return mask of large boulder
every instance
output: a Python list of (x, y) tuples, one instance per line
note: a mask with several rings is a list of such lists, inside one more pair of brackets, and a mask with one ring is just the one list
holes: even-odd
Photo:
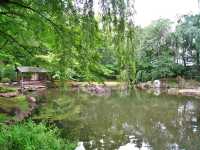
[(8, 93), (0, 93), (0, 97), (4, 97), (9, 98), (10, 97), (14, 97), (18, 96), (18, 92), (10, 92)]
[(171, 88), (167, 89), (167, 94), (172, 95), (178, 95), (179, 94), (179, 90), (176, 88)]
[(179, 92), (180, 95), (189, 96), (200, 96), (200, 89), (180, 89)]
[(161, 81), (159, 80), (154, 80), (153, 85), (154, 88), (161, 88)]
[(145, 90), (153, 87), (152, 82), (151, 81), (147, 81), (149, 82), (141, 83), (137, 84), (136, 87), (140, 89)]

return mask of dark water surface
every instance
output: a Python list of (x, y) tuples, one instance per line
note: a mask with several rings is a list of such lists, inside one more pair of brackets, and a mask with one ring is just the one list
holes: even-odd
[(74, 139), (79, 141), (79, 147), (76, 149), (84, 150), (84, 148), (87, 150), (136, 150), (200, 150), (200, 99), (188, 97), (165, 96), (167, 95), (156, 96), (142, 92), (137, 91), (129, 92), (118, 92), (114, 91), (110, 96), (92, 96), (81, 92), (63, 91), (58, 90), (53, 90), (49, 90), (40, 94), (41, 106), (33, 116), (34, 119), (39, 120), (47, 120), (51, 122), (55, 122), (58, 127), (62, 129), (62, 136), (69, 138)]

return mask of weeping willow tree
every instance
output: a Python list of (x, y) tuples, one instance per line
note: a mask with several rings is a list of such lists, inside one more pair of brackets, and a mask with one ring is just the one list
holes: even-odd
[(125, 0), (106, 0), (108, 1), (103, 0), (101, 4), (102, 4), (102, 11), (103, 15), (102, 20), (104, 31), (106, 34), (111, 35), (111, 41), (113, 44), (113, 49), (117, 58), (118, 65), (120, 72), (120, 79), (123, 80), (128, 81), (130, 84), (135, 78), (135, 71), (136, 73), (135, 66), (134, 52), (135, 48), (135, 29), (133, 21), (134, 13), (134, 3), (133, 1)]
[[(135, 28), (133, 23), (134, 9), (134, 4), (132, 0), (82, 0), (42, 0), (38, 1), (32, 0), (1, 0), (0, 3), (0, 55), (2, 61), (8, 61), (8, 57), (11, 62), (17, 62), (23, 65), (41, 65), (41, 63), (36, 56), (40, 55), (47, 56), (52, 56), (46, 58), (49, 64), (49, 68), (53, 70), (56, 77), (57, 75), (61, 80), (68, 79), (75, 74), (80, 76), (85, 80), (97, 80), (96, 73), (101, 71), (100, 55), (98, 50), (101, 46), (103, 37), (109, 38), (109, 44), (108, 44), (117, 60), (117, 65), (119, 69), (119, 79), (131, 82), (134, 80), (135, 72), (135, 62), (134, 58), (135, 42)], [(104, 36), (102, 37), (102, 33), (103, 32)]]

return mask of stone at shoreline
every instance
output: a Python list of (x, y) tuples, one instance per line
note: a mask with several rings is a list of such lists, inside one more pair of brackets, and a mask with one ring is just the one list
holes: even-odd
[(167, 90), (167, 94), (172, 95), (178, 95), (179, 94), (179, 90), (176, 88), (171, 88)]
[[(153, 83), (153, 87), (156, 88), (160, 88), (161, 87), (161, 83), (160, 80), (154, 80)], [(148, 82), (147, 81), (147, 83), (148, 83)]]
[(111, 91), (108, 87), (102, 85), (98, 85), (90, 84), (89, 85), (85, 85), (85, 86), (81, 88), (82, 91), (90, 94), (99, 96), (108, 95), (112, 92)]
[(151, 81), (147, 81), (149, 82), (141, 83), (137, 84), (136, 87), (143, 90), (151, 88), (153, 88), (153, 85)]
[(18, 92), (10, 92), (8, 93), (0, 93), (0, 96), (3, 97), (9, 98), (10, 97), (14, 97), (18, 96)]
[(37, 100), (33, 97), (28, 97), (28, 101), (31, 102), (35, 103), (36, 101)]
[[(162, 79), (160, 81), (160, 88), (157, 89), (161, 89), (162, 89), (162, 92), (160, 93), (165, 93), (170, 95), (174, 95), (191, 96), (195, 96), (199, 97), (200, 95), (200, 83), (196, 81), (192, 80), (186, 80), (182, 78), (178, 78), (177, 80), (172, 80)], [(154, 82), (150, 81), (147, 82), (139, 83), (135, 86), (139, 89), (144, 90), (150, 93), (156, 93), (154, 92), (157, 88), (154, 86)]]
[(200, 89), (181, 89), (179, 91), (178, 89), (178, 93), (181, 95), (188, 96), (200, 96)]

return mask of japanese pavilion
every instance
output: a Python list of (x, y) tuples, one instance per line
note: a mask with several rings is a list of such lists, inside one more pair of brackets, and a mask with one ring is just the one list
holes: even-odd
[(45, 84), (47, 80), (47, 75), (48, 71), (46, 69), (39, 67), (34, 67), (24, 66), (20, 66), (22, 67), (17, 67), (17, 78), (19, 82), (21, 87), (21, 91), (23, 91), (25, 89), (31, 90), (35, 90), (39, 88), (46, 88), (46, 84)]

